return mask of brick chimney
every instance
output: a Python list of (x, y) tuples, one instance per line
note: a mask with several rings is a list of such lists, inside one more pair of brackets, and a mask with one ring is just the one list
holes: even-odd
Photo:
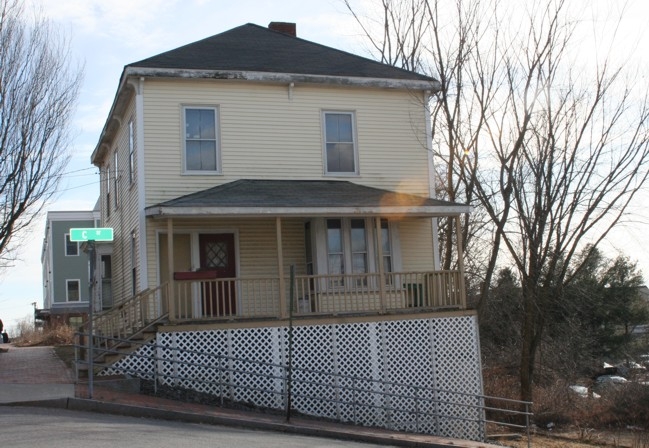
[(268, 26), (269, 29), (275, 31), (295, 37), (296, 37), (296, 24), (288, 22), (271, 22)]

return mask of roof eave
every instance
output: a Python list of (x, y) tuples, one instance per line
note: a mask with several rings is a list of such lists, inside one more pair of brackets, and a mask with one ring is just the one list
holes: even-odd
[(345, 207), (214, 207), (205, 206), (185, 207), (163, 206), (159, 205), (146, 208), (145, 213), (147, 217), (157, 218), (188, 217), (196, 218), (203, 217), (207, 218), (217, 216), (221, 218), (233, 217), (242, 218), (277, 217), (335, 217), (344, 216), (409, 217), (416, 218), (456, 216), (471, 212), (471, 207), (467, 205), (421, 206), (373, 206), (357, 207), (353, 206)]
[(341, 86), (370, 87), (429, 91), (433, 94), (441, 89), (441, 84), (435, 79), (426, 80), (359, 77), (305, 74), (248, 71), (224, 70), (175, 69), (167, 68), (150, 68), (129, 66), (124, 69), (124, 76), (129, 77), (169, 78), (237, 80), (276, 83), (311, 83)]

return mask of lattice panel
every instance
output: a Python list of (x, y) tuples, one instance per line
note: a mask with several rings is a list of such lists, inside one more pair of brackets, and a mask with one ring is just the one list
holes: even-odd
[[(481, 373), (476, 319), (470, 316), (385, 322), (330, 325), (300, 326), (293, 327), (293, 367), (292, 406), (298, 412), (371, 426), (383, 426), (399, 430), (428, 433), (482, 441), (484, 433), (481, 423), (454, 420), (448, 416), (475, 419), (481, 417), (475, 409), (459, 405), (442, 404), (438, 401), (458, 401), (475, 405), (475, 399), (445, 392), (431, 392), (430, 387), (478, 395), (482, 393)], [(286, 327), (166, 333), (158, 333), (158, 344), (165, 347), (157, 350), (159, 362), (134, 360), (122, 361), (133, 368), (166, 376), (165, 383), (217, 395), (259, 406), (280, 409), (284, 408), (283, 394), (286, 386), (283, 369), (268, 364), (287, 365), (290, 330)], [(225, 355), (248, 361), (227, 361), (228, 368), (247, 372), (218, 372), (218, 363), (214, 356), (198, 353), (207, 350), (214, 355)], [(406, 384), (389, 384), (382, 386), (370, 379)], [(378, 394), (380, 388), (391, 395), (387, 398)], [(436, 417), (423, 417), (427, 411)], [(352, 376), (369, 380), (352, 380)], [(172, 377), (192, 378), (180, 380)]]
[[(292, 365), (296, 369), (293, 375), (292, 398), (292, 403), (295, 409), (300, 412), (330, 418), (338, 418), (339, 412), (338, 406), (330, 400), (336, 400), (336, 393), (334, 387), (323, 387), (317, 384), (329, 384), (335, 386), (335, 379), (325, 373), (336, 372), (335, 356), (333, 351), (334, 329), (332, 325), (319, 325), (315, 326), (302, 326), (293, 328), (293, 360)], [(288, 346), (287, 339), (285, 345), (287, 358)], [(286, 329), (286, 338), (288, 339), (288, 329)]]
[(129, 356), (124, 358), (113, 364), (112, 368), (103, 369), (97, 376), (106, 376), (127, 374), (149, 380), (153, 379), (153, 372), (155, 372), (154, 349), (154, 344), (152, 341), (150, 344), (142, 346)]
[(335, 325), (335, 351), (337, 358), (337, 373), (343, 376), (339, 380), (341, 388), (340, 397), (341, 401), (349, 403), (359, 403), (361, 406), (349, 405), (340, 405), (340, 419), (344, 421), (361, 422), (366, 425), (377, 425), (382, 421), (383, 415), (380, 396), (372, 393), (377, 385), (372, 382), (360, 382), (347, 377), (354, 377), (372, 379), (379, 379), (381, 375), (378, 344), (380, 343), (380, 335), (377, 331), (377, 323), (361, 323), (352, 325)]
[[(230, 376), (228, 372), (223, 370), (223, 361), (215, 356), (222, 355), (228, 355), (228, 342), (227, 333), (210, 331), (194, 332), (164, 333), (158, 333), (158, 344), (164, 348), (159, 349), (158, 354), (162, 361), (158, 361), (158, 372), (165, 377), (164, 384), (216, 395), (222, 395), (228, 399), (232, 398), (231, 389), (223, 386), (230, 384)], [(209, 353), (204, 349), (209, 346)]]
[(278, 349), (281, 329), (275, 328), (255, 328), (230, 332), (232, 339), (231, 357), (248, 360), (255, 362), (239, 361), (233, 361), (231, 367), (236, 371), (232, 373), (232, 384), (236, 385), (234, 389), (234, 400), (251, 403), (268, 408), (281, 408), (283, 401), (282, 393), (284, 389), (283, 369), (264, 363), (277, 365), (281, 362)]
[[(435, 373), (438, 388), (450, 391), (462, 392), (470, 394), (482, 394), (482, 382), (476, 323), (476, 318), (467, 316), (445, 319), (431, 319), (433, 338), (433, 350), (435, 358)], [(482, 425), (469, 421), (441, 418), (439, 424), (439, 434), (465, 438), (478, 439), (483, 439), (483, 430)], [(474, 419), (481, 419), (480, 411), (468, 406), (440, 405), (439, 414)], [(440, 394), (440, 401), (450, 400), (468, 405), (476, 405), (476, 398), (449, 393)]]

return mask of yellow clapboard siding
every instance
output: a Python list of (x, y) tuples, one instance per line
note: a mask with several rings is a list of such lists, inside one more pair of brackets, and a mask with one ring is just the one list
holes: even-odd
[[(360, 172), (358, 176), (340, 177), (360, 184), (424, 195), (428, 194), (428, 155), (425, 148), (424, 107), (411, 92), (391, 90), (308, 86), (296, 85), (290, 100), (287, 86), (257, 84), (229, 81), (184, 81), (146, 80), (145, 85), (145, 148), (147, 161), (146, 180), (146, 201), (149, 205), (241, 178), (285, 178), (306, 179), (335, 178), (323, 174), (322, 110), (351, 111), (355, 112)], [(184, 105), (213, 106), (219, 109), (220, 141), (222, 170), (220, 175), (182, 175), (182, 109)]]

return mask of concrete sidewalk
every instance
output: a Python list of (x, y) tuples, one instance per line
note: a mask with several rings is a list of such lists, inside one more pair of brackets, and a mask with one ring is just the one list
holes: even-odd
[(328, 422), (316, 419), (292, 417), (289, 422), (282, 414), (236, 410), (166, 399), (117, 388), (109, 381), (95, 380), (92, 399), (88, 398), (87, 384), (75, 384), (74, 374), (56, 355), (52, 347), (33, 347), (23, 348), (5, 344), (0, 347), (10, 349), (5, 353), (0, 353), (0, 405), (16, 405), (59, 408), (197, 423), (232, 426), (252, 429), (273, 430), (291, 433), (394, 446), (421, 447), (438, 447), (495, 448), (497, 445), (418, 434), (414, 434)]

